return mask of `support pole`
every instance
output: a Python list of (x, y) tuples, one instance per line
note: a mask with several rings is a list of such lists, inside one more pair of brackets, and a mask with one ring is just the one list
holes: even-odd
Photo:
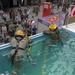
[(68, 17), (66, 27), (67, 29), (69, 21), (69, 15)]
[(38, 32), (38, 17), (37, 19), (37, 34)]

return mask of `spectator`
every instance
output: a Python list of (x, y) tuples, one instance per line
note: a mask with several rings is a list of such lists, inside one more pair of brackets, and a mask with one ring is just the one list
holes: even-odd
[(13, 10), (12, 9), (9, 11), (10, 19), (12, 19), (12, 14)]
[(2, 29), (2, 37), (4, 38), (5, 33), (7, 33), (7, 29), (5, 24), (7, 23), (3, 22)]
[(34, 16), (32, 16), (32, 20), (34, 20)]
[(0, 13), (1, 17), (2, 16), (4, 12), (1, 8)]
[(22, 12), (21, 14), (20, 18), (21, 16), (21, 22), (24, 18), (24, 16)]
[(9, 38), (10, 38), (8, 34), (9, 33), (5, 33), (4, 43), (9, 43)]
[(2, 18), (5, 22), (6, 20), (7, 14), (5, 12), (2, 16)]
[(35, 14), (37, 17), (38, 15), (38, 11), (39, 11), (38, 7), (36, 7)]
[(9, 31), (12, 27), (13, 30), (14, 26), (13, 22), (12, 21), (9, 26)]
[(40, 3), (38, 3), (38, 7), (40, 8)]
[(27, 11), (26, 15), (28, 16), (25, 18), (29, 18), (30, 10), (30, 8), (28, 8)]
[(14, 21), (15, 19), (15, 17), (17, 13), (17, 10), (14, 9), (12, 13), (12, 17)]
[(15, 20), (17, 22), (18, 22), (18, 18), (19, 18), (17, 14), (16, 13)]
[(32, 35), (35, 35), (37, 30), (36, 25), (34, 25), (34, 27), (32, 29)]
[(24, 13), (26, 14), (27, 13), (27, 9), (24, 9)]
[(22, 9), (20, 8), (18, 9), (20, 16), (22, 13)]
[(66, 12), (66, 8), (67, 7), (63, 6), (62, 10), (65, 14)]
[(25, 28), (25, 21), (23, 20), (21, 24), (23, 28), (24, 30)]
[(14, 35), (14, 31), (11, 27), (8, 33), (12, 38)]
[(29, 28), (31, 27), (27, 28), (27, 36), (31, 36), (31, 28)]
[(35, 21), (33, 19), (31, 23), (32, 29), (35, 24)]
[(40, 3), (38, 3), (38, 9), (40, 12)]
[(5, 22), (5, 25), (7, 29), (7, 33), (9, 31), (9, 27), (8, 23)]
[(57, 7), (57, 11), (59, 9), (60, 5), (60, 3), (58, 3)]
[(28, 22), (29, 25), (31, 25), (31, 19), (29, 19)]

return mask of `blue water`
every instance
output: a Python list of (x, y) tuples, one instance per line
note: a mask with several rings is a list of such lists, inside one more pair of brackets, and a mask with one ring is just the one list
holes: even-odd
[[(73, 34), (75, 33), (70, 34), (72, 33), (70, 31), (70, 33), (63, 30), (61, 30), (61, 33), (60, 37), (61, 35), (61, 40), (63, 44), (63, 47), (60, 41), (59, 42), (54, 44), (50, 46), (49, 45), (50, 39), (48, 39), (48, 38), (40, 42), (36, 43), (36, 44), (31, 46), (31, 50), (30, 50), (32, 58), (33, 58), (33, 62), (37, 63), (36, 64), (36, 66), (32, 65), (28, 58), (25, 60), (23, 60), (23, 63), (21, 68), (19, 72), (20, 72), (20, 75), (75, 75), (75, 40), (74, 35), (72, 35)], [(13, 67), (11, 64), (10, 60), (6, 57), (8, 56), (4, 56), (3, 58), (2, 53), (5, 51), (3, 51), (0, 56), (0, 61), (1, 59), (0, 64), (1, 64), (0, 67), (0, 74), (4, 73), (6, 75), (7, 71), (10, 73)], [(12, 48), (7, 48), (6, 51), (11, 49)], [(39, 37), (38, 41), (40, 39)]]

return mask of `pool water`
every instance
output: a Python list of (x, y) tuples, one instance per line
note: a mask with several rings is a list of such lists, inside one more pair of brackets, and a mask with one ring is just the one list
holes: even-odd
[[(63, 46), (59, 40), (59, 42), (52, 45), (49, 45), (50, 39), (48, 39), (48, 38), (40, 42), (36, 43), (36, 44), (31, 46), (31, 49), (30, 52), (34, 63), (35, 61), (36, 65), (35, 66), (31, 64), (31, 63), (28, 58), (25, 60), (24, 60), (21, 68), (19, 72), (20, 72), (20, 75), (75, 75), (75, 40), (74, 35), (72, 36), (71, 34), (67, 33), (66, 34), (64, 30), (61, 30), (61, 35), (63, 35), (62, 38)], [(1, 59), (0, 64), (0, 74), (4, 73), (4, 75), (7, 75), (5, 74), (10, 75), (6, 73), (10, 73), (13, 67), (11, 64), (10, 60), (6, 57), (8, 56), (1, 57), (3, 56), (0, 56), (0, 61)]]

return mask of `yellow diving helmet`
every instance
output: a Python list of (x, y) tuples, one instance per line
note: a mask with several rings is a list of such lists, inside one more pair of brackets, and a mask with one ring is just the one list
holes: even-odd
[(53, 31), (54, 30), (58, 27), (57, 26), (56, 24), (50, 24), (49, 27), (49, 29)]
[(25, 36), (25, 32), (22, 30), (16, 30), (15, 35), (15, 37), (20, 37), (24, 38)]

